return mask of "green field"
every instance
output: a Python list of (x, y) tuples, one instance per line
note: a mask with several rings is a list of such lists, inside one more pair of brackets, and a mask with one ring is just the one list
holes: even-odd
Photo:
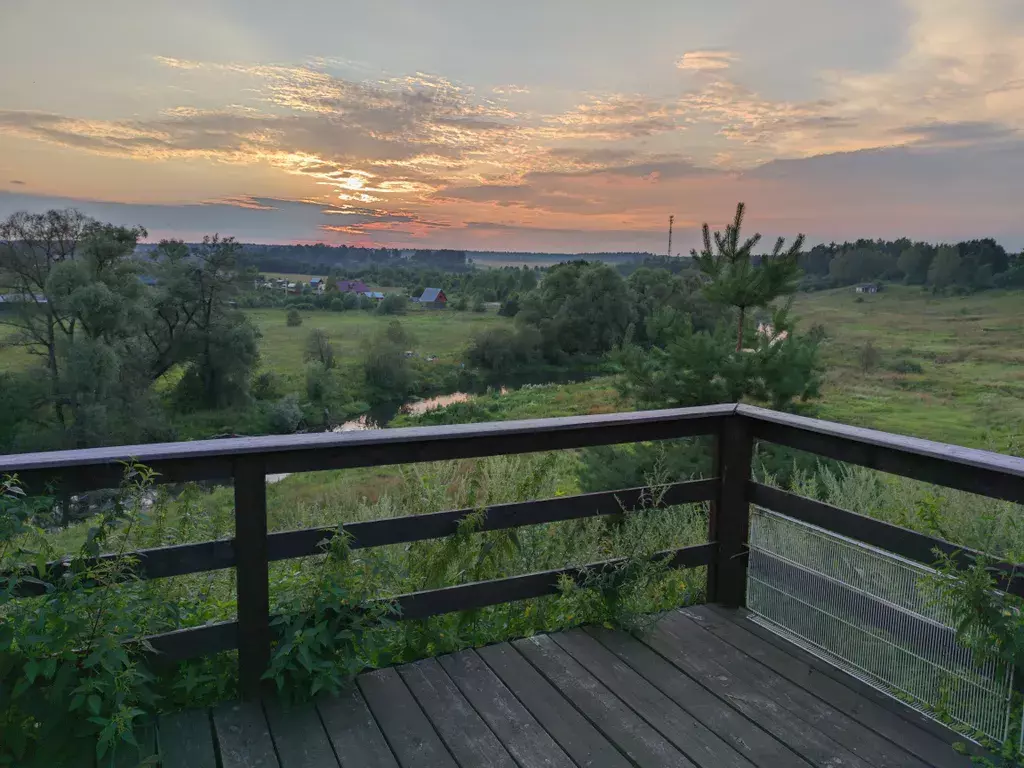
[[(1021, 454), (1024, 448), (1014, 440), (1024, 429), (1024, 314), (1020, 292), (986, 292), (964, 297), (936, 297), (919, 289), (896, 286), (858, 302), (851, 289), (797, 295), (794, 308), (802, 332), (820, 322), (829, 334), (822, 353), (828, 370), (819, 413), (822, 418), (936, 440)], [(865, 371), (861, 363), (863, 348), (869, 342), (881, 352), (878, 366)], [(922, 372), (902, 373), (900, 369), (913, 370), (916, 364)]]
[[(1024, 431), (1024, 310), (1021, 293), (989, 291), (965, 297), (938, 297), (915, 288), (891, 286), (875, 296), (857, 296), (849, 289), (797, 295), (794, 310), (801, 333), (820, 323), (828, 334), (822, 350), (828, 373), (818, 411), (822, 418), (943, 441), (1021, 454), (1024, 450), (1014, 439)], [(288, 328), (285, 309), (246, 310), (262, 333), (260, 369), (278, 372), (294, 389), (302, 388), (304, 342), (312, 328), (324, 328), (337, 348), (341, 368), (356, 364), (365, 342), (397, 318), (416, 338), (412, 348), (421, 359), (435, 354), (441, 364), (459, 363), (468, 341), (483, 328), (510, 321), (492, 314), (440, 312), (415, 309), (403, 317), (384, 317), (365, 312), (302, 311), (303, 325)], [(622, 408), (610, 378), (594, 382), (526, 392), (503, 403), (484, 403), (475, 415), (486, 413), (496, 418), (520, 418), (600, 412)], [(37, 360), (22, 349), (3, 343), (12, 333), (0, 325), (0, 370), (22, 370)], [(862, 351), (869, 342), (880, 352), (877, 365), (868, 371), (862, 367)]]
[(437, 356), (440, 362), (460, 362), (462, 353), (471, 338), (484, 328), (509, 321), (492, 313), (460, 313), (436, 310), (415, 309), (403, 316), (385, 316), (359, 311), (339, 312), (319, 311), (300, 311), (303, 321), (302, 326), (290, 327), (286, 324), (287, 309), (258, 309), (245, 311), (262, 333), (260, 369), (273, 371), (289, 378), (302, 376), (304, 367), (303, 354), (306, 339), (312, 329), (319, 328), (327, 332), (342, 364), (360, 356), (364, 344), (394, 321), (400, 322), (415, 337), (411, 349), (420, 357)]

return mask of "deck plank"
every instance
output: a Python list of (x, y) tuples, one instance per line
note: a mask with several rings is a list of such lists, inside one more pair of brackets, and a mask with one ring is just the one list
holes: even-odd
[(721, 700), (728, 703), (814, 765), (837, 765), (869, 768), (870, 764), (776, 703), (771, 689), (750, 684), (740, 675), (738, 670), (713, 658), (702, 647), (688, 648), (685, 641), (671, 632), (668, 624), (664, 619), (642, 638), (643, 642), (710, 691)]
[(282, 768), (339, 768), (339, 764), (316, 709), (312, 702), (299, 705), (288, 705), (276, 699), (270, 699), (263, 703), (280, 763)]
[(125, 743), (119, 744), (114, 764), (115, 768), (137, 768), (141, 765), (154, 765), (153, 758), (158, 755), (157, 740), (157, 727), (155, 722), (150, 721), (141, 724), (136, 727), (134, 735), (138, 743), (138, 747)]
[[(557, 742), (557, 728), (553, 730), (548, 722), (531, 713), (532, 707), (529, 699), (519, 695), (498, 670), (484, 660), (494, 658), (495, 650), (501, 648), (512, 654), (516, 654), (506, 643), (479, 649), (463, 651), (440, 658), (441, 666), (519, 764), (524, 768), (575, 768), (575, 764)], [(550, 688), (550, 693), (557, 697), (557, 692)], [(606, 764), (593, 763), (595, 768)], [(576, 761), (582, 766), (588, 763)]]
[(781, 766), (806, 767), (810, 764), (773, 736), (667, 661), (642, 642), (624, 633), (603, 628), (587, 628), (587, 632), (604, 646), (697, 720), (730, 744), (754, 764), (766, 768)]
[(213, 709), (213, 721), (221, 756), (222, 768), (280, 768), (263, 708), (259, 702), (247, 702), (245, 703), (226, 703)]
[(213, 768), (217, 767), (212, 726), (209, 712), (205, 710), (190, 710), (160, 716), (158, 723), (158, 744), (163, 768)]
[[(954, 752), (949, 741), (945, 741), (920, 727), (908, 717), (876, 703), (829, 676), (821, 674), (797, 656), (767, 642), (747, 629), (748, 621), (744, 621), (734, 612), (711, 610), (709, 605), (687, 610), (702, 620), (701, 626), (781, 676), (829, 703), (829, 705), (895, 744), (899, 745), (929, 764), (943, 768), (968, 768), (972, 763), (968, 757)], [(907, 715), (920, 716), (910, 708), (901, 705)], [(793, 645), (794, 652), (801, 650)]]
[(577, 629), (550, 636), (553, 640), (635, 712), (697, 765), (709, 768), (750, 768), (753, 764), (619, 659), (592, 637)]
[(455, 758), (461, 765), (485, 768), (517, 768), (514, 760), (444, 671), (436, 659), (430, 658), (411, 664), (400, 666), (398, 672)]
[(402, 768), (458, 768), (456, 763), (425, 715), (395, 669), (389, 668), (365, 673), (357, 677), (358, 684), (374, 717)]
[(398, 763), (358, 688), (354, 686), (336, 695), (325, 695), (317, 700), (316, 706), (335, 752), (343, 768), (399, 768)]
[(636, 764), (653, 768), (691, 768), (694, 764), (681, 752), (624, 704), (606, 687), (563, 650), (546, 634), (513, 642), (513, 646), (577, 707), (592, 723)]
[(700, 648), (705, 655), (719, 660), (744, 679), (747, 684), (771, 691), (775, 705), (785, 708), (869, 763), (880, 768), (928, 768), (926, 763), (836, 710), (831, 704), (820, 699), (782, 677), (722, 640), (701, 626), (698, 617), (688, 614), (684, 609), (668, 615), (662, 624), (678, 635), (681, 643)]

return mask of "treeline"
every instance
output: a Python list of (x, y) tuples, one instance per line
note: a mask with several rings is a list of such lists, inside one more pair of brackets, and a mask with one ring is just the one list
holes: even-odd
[(240, 265), (254, 267), (260, 271), (287, 272), (315, 275), (322, 273), (326, 274), (334, 270), (359, 270), (402, 266), (456, 272), (464, 271), (470, 268), (465, 250), (432, 249), (408, 250), (381, 248), (367, 248), (343, 245), (335, 246), (319, 243), (311, 245), (275, 245), (241, 244), (238, 258)]
[(968, 292), (993, 288), (1024, 288), (1024, 260), (1019, 256), (1010, 254), (992, 238), (963, 241), (955, 244), (935, 245), (904, 238), (890, 241), (861, 239), (854, 242), (834, 243), (817, 245), (801, 255), (799, 263), (804, 272), (800, 287), (806, 291), (840, 287), (871, 281), (900, 281), (907, 284), (931, 287), (936, 290)]

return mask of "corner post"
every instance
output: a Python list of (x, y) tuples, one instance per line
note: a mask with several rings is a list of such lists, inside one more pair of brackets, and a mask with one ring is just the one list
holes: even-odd
[(753, 441), (748, 420), (738, 413), (724, 418), (720, 432), (716, 435), (714, 460), (715, 474), (720, 480), (719, 497), (712, 503), (709, 519), (709, 541), (718, 543), (715, 562), (708, 568), (708, 601), (731, 607), (741, 607), (745, 605), (747, 570), (749, 519), (749, 504), (747, 496), (747, 486), (751, 476)]
[(239, 668), (239, 688), (243, 699), (255, 699), (260, 696), (262, 676), (269, 664), (271, 637), (269, 623), (269, 593), (266, 486), (263, 457), (238, 457), (234, 462), (235, 538)]

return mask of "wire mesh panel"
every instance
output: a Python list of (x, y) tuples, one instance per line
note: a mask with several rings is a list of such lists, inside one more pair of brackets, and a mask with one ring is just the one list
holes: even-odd
[(956, 641), (953, 617), (934, 597), (926, 578), (935, 571), (893, 554), (756, 506), (751, 515), (747, 602), (756, 622), (873, 686), (924, 713), (952, 724), (968, 736), (982, 734), (1002, 742), (1007, 736), (1013, 670), (1007, 665), (993, 662), (977, 663), (971, 652)]

